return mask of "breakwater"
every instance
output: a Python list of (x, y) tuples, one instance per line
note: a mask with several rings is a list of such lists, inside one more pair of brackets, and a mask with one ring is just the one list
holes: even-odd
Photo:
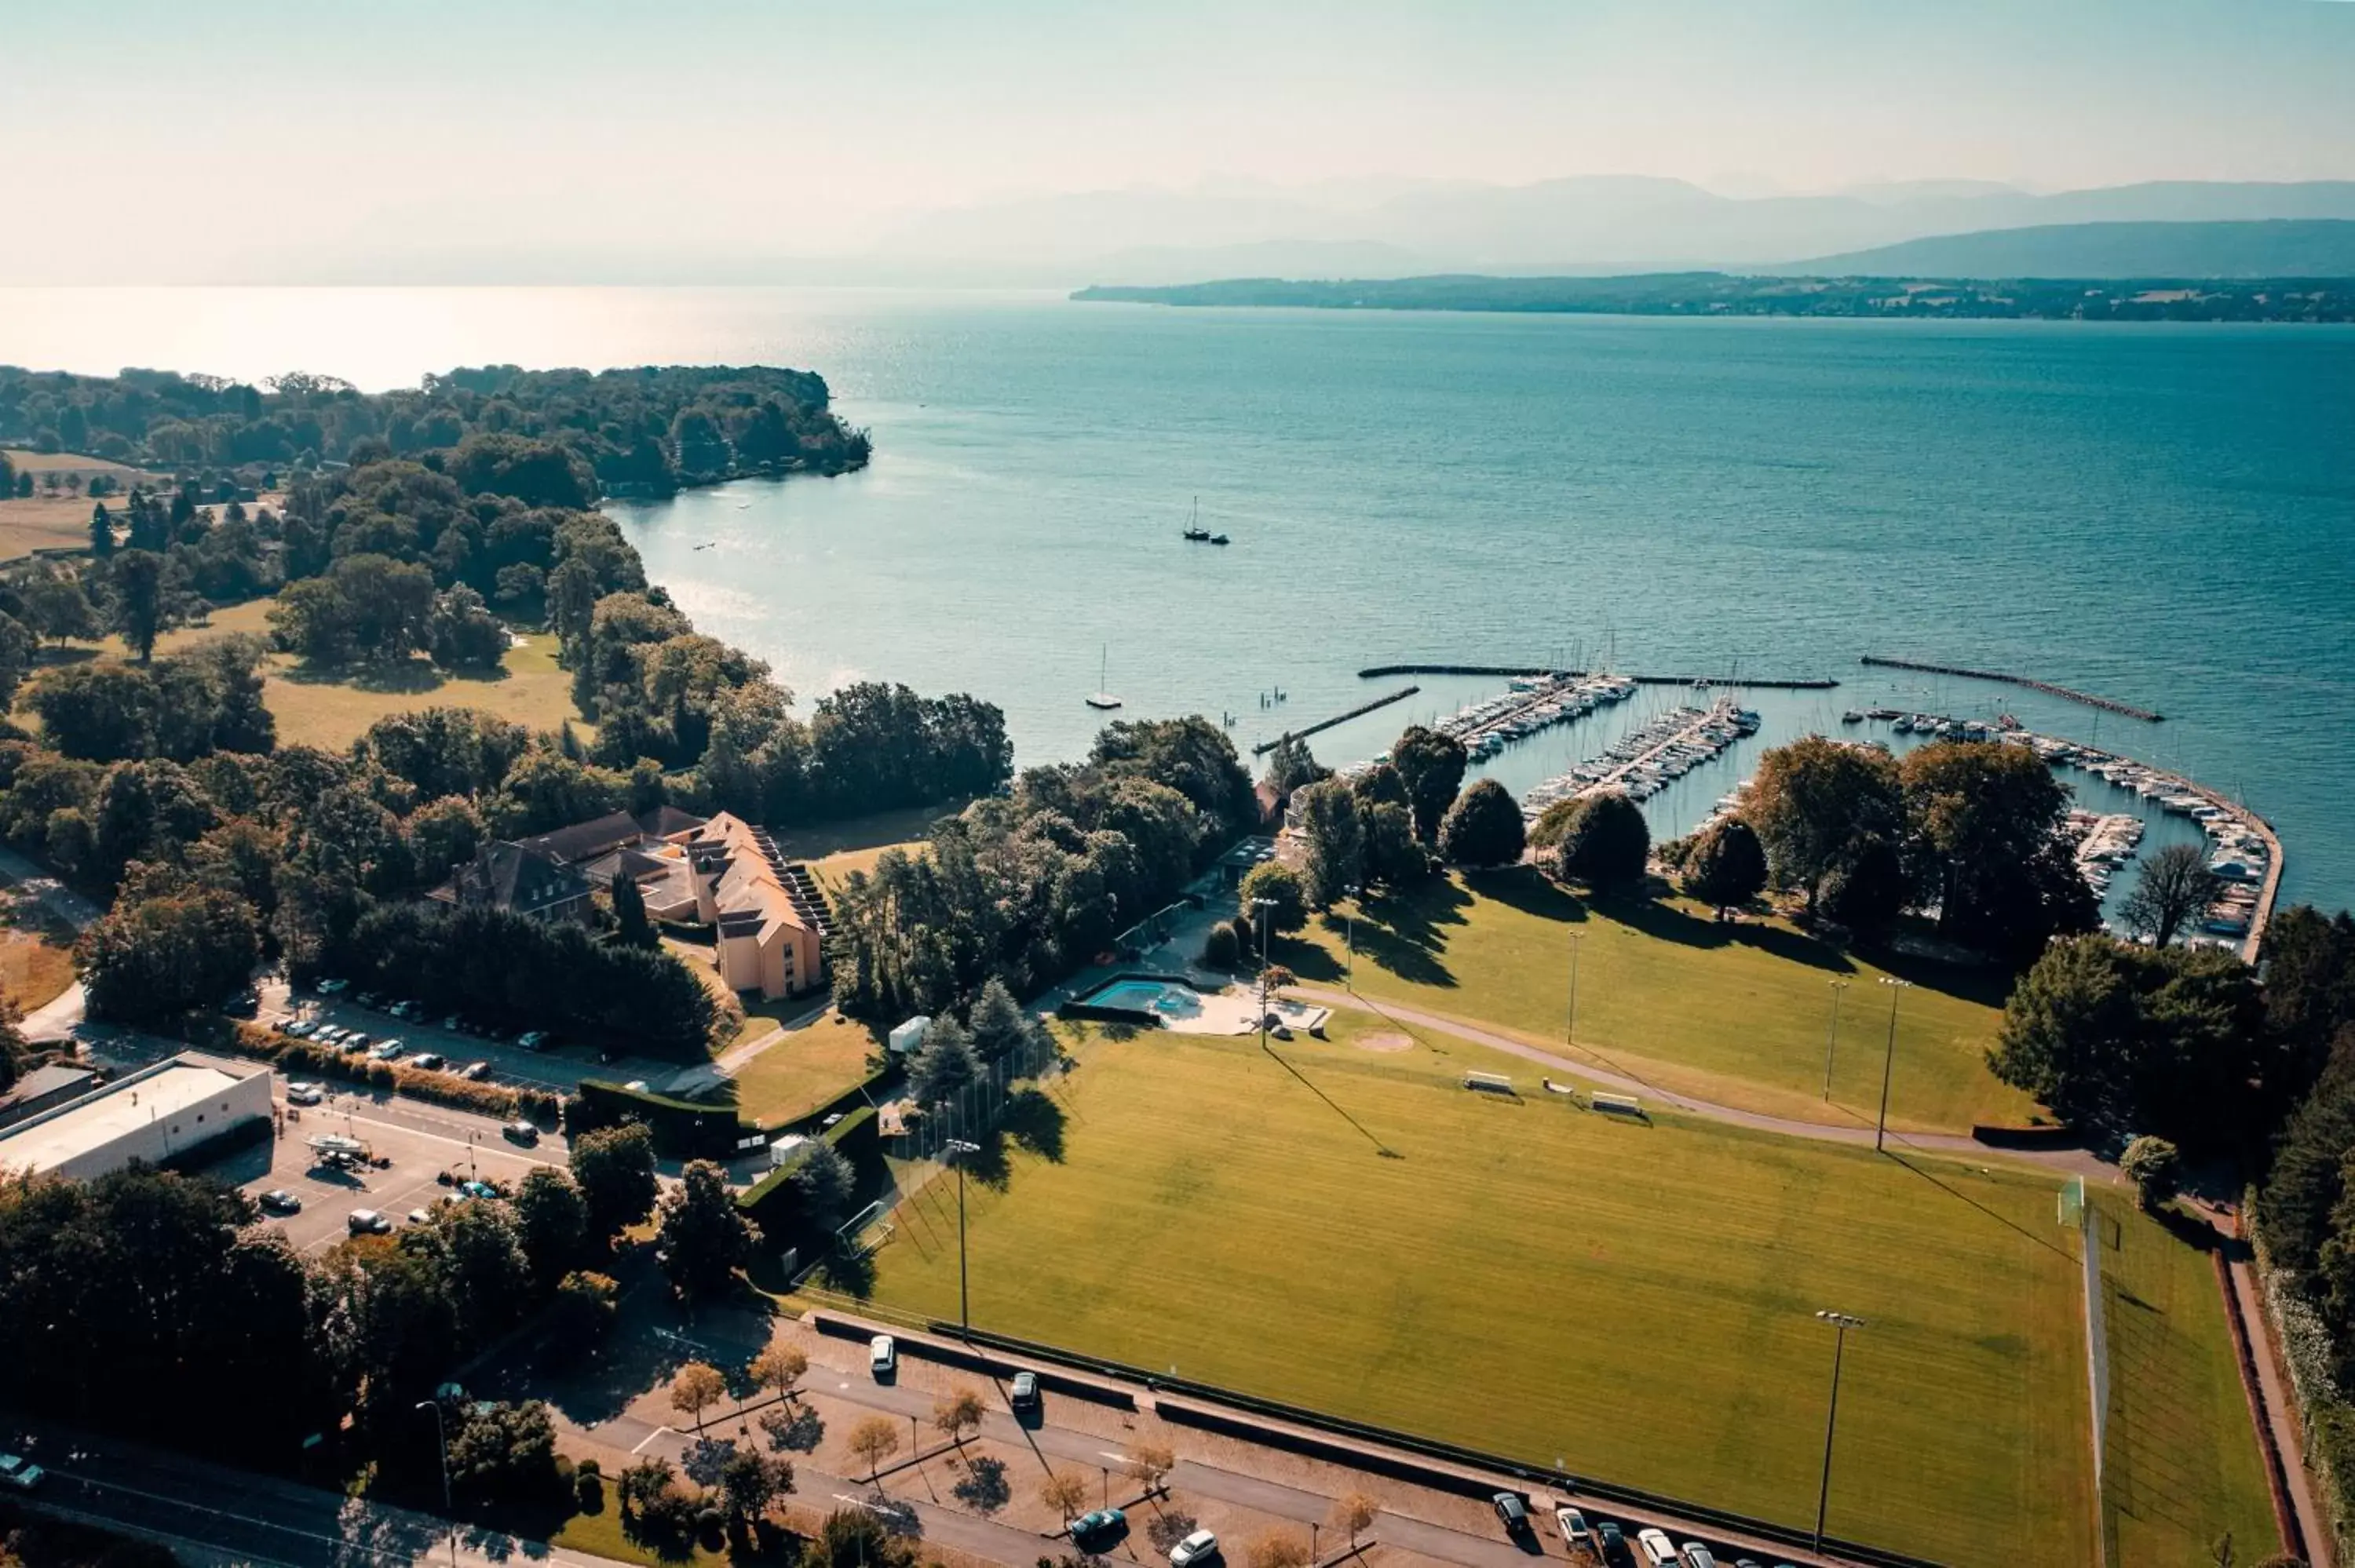
[(1296, 730), (1288, 731), (1275, 740), (1256, 744), (1252, 749), (1253, 757), (1264, 755), (1286, 740), (1304, 738), (1407, 698), (1420, 691), (1419, 685), (1410, 684), (1362, 704), (1345, 712)]
[[(1561, 670), (1528, 665), (1398, 664), (1368, 667), (1357, 672), (1361, 680), (1404, 675), (1527, 677), (1582, 679), (1593, 673), (1580, 670)], [(1729, 678), (1689, 675), (1656, 675), (1637, 674), (1626, 677), (1646, 685), (1748, 687), (1789, 690), (1823, 690), (1836, 688), (1840, 682), (1831, 677), (1795, 678)]]
[(2016, 685), (2150, 723), (2163, 722), (2164, 715), (2115, 700), (2016, 674), (1924, 662), (1866, 655), (1859, 660), (1864, 666), (1897, 669), (1947, 675)]

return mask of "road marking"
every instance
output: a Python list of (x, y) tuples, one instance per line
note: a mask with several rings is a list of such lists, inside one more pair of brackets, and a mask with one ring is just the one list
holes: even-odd
[(57, 1475), (94, 1489), (119, 1492), (176, 1509), (186, 1510), (333, 1545), (338, 1548), (361, 1551), (375, 1555), (393, 1556), (407, 1562), (408, 1553), (395, 1552), (277, 1521), (235, 1513), (182, 1498), (167, 1496), (61, 1470)]
[(630, 1450), (634, 1455), (642, 1452), (647, 1445), (665, 1434), (679, 1435), (666, 1425), (658, 1425)]
[(1127, 1455), (1110, 1451), (1099, 1451), (1100, 1457), (1110, 1459), (1117, 1463), (1125, 1464), (1129, 1462)]

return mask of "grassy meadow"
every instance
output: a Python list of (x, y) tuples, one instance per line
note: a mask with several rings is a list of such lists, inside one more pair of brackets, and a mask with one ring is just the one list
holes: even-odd
[[(1465, 1044), (1439, 1054), (1392, 1033), (1348, 1030), (1263, 1056), (1253, 1041), (1161, 1033), (1083, 1044), (1082, 1066), (1053, 1091), (1064, 1115), (1055, 1158), (1017, 1152), (1002, 1183), (972, 1193), (973, 1312), (985, 1326), (1537, 1461), (1787, 1521), (1811, 1519), (1831, 1345), (1814, 1310), (1835, 1306), (1872, 1324), (1849, 1348), (1831, 1512), (1834, 1532), (1956, 1563), (2087, 1562), (2094, 1521), (2076, 1242), (2056, 1225), (2051, 1178), (1891, 1159), (1668, 1117), (1649, 1126), (1610, 1119), (1541, 1093), (1518, 1101), (1465, 1093), (1455, 1080), (1473, 1067), (1529, 1075), (1525, 1064)], [(953, 1221), (917, 1199), (878, 1258), (875, 1296), (890, 1306), (953, 1317), (958, 1286)]]
[[(736, 1103), (742, 1117), (765, 1126), (803, 1117), (868, 1076), (868, 1058), (883, 1050), (883, 1042), (873, 1030), (828, 1008), (812, 1022), (791, 1029), (751, 1058), (735, 1074)], [(809, 1001), (804, 1000), (763, 1005), (750, 1010), (740, 1041), (757, 1037), (776, 1026), (773, 1014), (778, 1011), (806, 1012)]]
[[(1879, 1105), (1891, 991), (1876, 983), (1888, 971), (1774, 920), (1721, 925), (1685, 900), (1584, 902), (1527, 868), (1441, 878), (1403, 894), (1371, 897), (1355, 922), (1354, 990), (1361, 996), (1485, 1025), (1530, 1043), (1562, 1051), (1569, 1015), (1572, 937), (1578, 938), (1576, 1048), (1564, 1054), (1703, 1098), (1797, 1119), (1869, 1124)], [(1902, 966), (1900, 977), (1914, 983), (1899, 995), (1890, 1125), (1918, 1130), (1966, 1131), (1974, 1122), (2024, 1123), (2037, 1112), (2032, 1100), (1993, 1078), (1983, 1058), (1995, 1035), (2007, 977), (1926, 962)], [(1347, 973), (1348, 921), (1336, 910), (1277, 946), (1274, 956), (1310, 984), (1338, 988)], [(1829, 1100), (1822, 1097), (1835, 981), (1844, 981)]]

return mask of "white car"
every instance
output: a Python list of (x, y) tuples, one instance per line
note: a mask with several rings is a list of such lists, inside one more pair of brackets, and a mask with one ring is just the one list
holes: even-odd
[(286, 1086), (285, 1097), (289, 1104), (299, 1106), (314, 1106), (323, 1102), (325, 1096), (323, 1087), (319, 1083), (305, 1081), (292, 1081)]
[(1705, 1544), (1696, 1542), (1689, 1542), (1684, 1544), (1682, 1561), (1686, 1568), (1716, 1568), (1716, 1561), (1712, 1553)]
[(896, 1342), (891, 1335), (879, 1334), (873, 1337), (870, 1342), (870, 1372), (879, 1380), (890, 1377), (896, 1372)]
[(1207, 1562), (1219, 1554), (1220, 1549), (1217, 1538), (1209, 1530), (1197, 1530), (1169, 1549), (1168, 1559), (1174, 1568), (1188, 1568), (1192, 1565)]
[(1567, 1505), (1558, 1505), (1553, 1513), (1561, 1534), (1566, 1545), (1574, 1548), (1585, 1546), (1591, 1543), (1593, 1538), (1591, 1531), (1580, 1510)]
[(1647, 1528), (1637, 1532), (1637, 1542), (1646, 1568), (1676, 1568), (1678, 1561), (1677, 1551), (1665, 1532), (1656, 1528)]
[(38, 1486), (44, 1474), (40, 1467), (15, 1454), (0, 1454), (0, 1482), (19, 1490), (31, 1490)]

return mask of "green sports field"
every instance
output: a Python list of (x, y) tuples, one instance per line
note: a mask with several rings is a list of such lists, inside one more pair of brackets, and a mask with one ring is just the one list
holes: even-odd
[[(1373, 898), (1355, 925), (1354, 988), (1363, 996), (1488, 1024), (1559, 1050), (1568, 1024), (1572, 938), (1578, 938), (1577, 1044), (1587, 1059), (1696, 1097), (1798, 1119), (1869, 1123), (1878, 1107), (1891, 991), (1876, 982), (1890, 970), (1838, 950), (1776, 921), (1719, 926), (1700, 908), (1678, 900), (1587, 904), (1526, 868), (1440, 878), (1409, 893)], [(1899, 996), (1890, 1123), (1902, 1128), (1966, 1132), (1974, 1122), (2025, 1123), (2037, 1110), (2030, 1097), (1995, 1080), (1985, 1065), (2009, 976), (1926, 962), (1905, 964), (1899, 976), (1914, 983)], [(1311, 985), (1337, 986), (1346, 971), (1348, 926), (1337, 912), (1282, 944), (1277, 956)], [(1836, 980), (1845, 981), (1829, 1102), (1821, 1097)]]
[[(1850, 1342), (1831, 1508), (1833, 1531), (1957, 1563), (2090, 1562), (2094, 1531), (2077, 1244), (2055, 1221), (2054, 1183), (2040, 1177), (1896, 1160), (1672, 1118), (1649, 1126), (1608, 1119), (1537, 1089), (1526, 1063), (1458, 1045), (1446, 1055), (1351, 1026), (1331, 1044), (1299, 1041), (1278, 1061), (1244, 1041), (1161, 1033), (1082, 1044), (1081, 1067), (1054, 1089), (1063, 1119), (1053, 1158), (1018, 1152), (1002, 1186), (972, 1192), (973, 1310), (977, 1324), (1263, 1394), (1786, 1521), (1811, 1520), (1832, 1343), (1812, 1312), (1833, 1306), (1870, 1320)], [(954, 1317), (957, 1285), (953, 1214), (935, 1192), (904, 1208), (878, 1263), (876, 1298), (906, 1310)], [(1456, 1076), (1472, 1068), (1513, 1073), (1529, 1097), (1512, 1101), (1463, 1091)], [(2171, 1425), (2154, 1443), (2217, 1443), (2195, 1422)]]

